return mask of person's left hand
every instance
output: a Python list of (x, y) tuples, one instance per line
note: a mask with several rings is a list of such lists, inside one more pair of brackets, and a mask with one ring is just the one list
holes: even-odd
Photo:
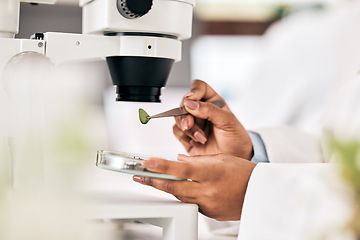
[(150, 171), (172, 175), (182, 179), (188, 179), (183, 181), (162, 179), (138, 176), (134, 176), (133, 180), (140, 183), (151, 186), (165, 192), (170, 193), (183, 202), (197, 204), (201, 213), (207, 216), (221, 221), (232, 220), (240, 220), (242, 207), (249, 179), (253, 170), (256, 165), (248, 160), (228, 155), (220, 154), (214, 155), (191, 156), (179, 155), (178, 162), (155, 158), (152, 158), (143, 162), (143, 166)]

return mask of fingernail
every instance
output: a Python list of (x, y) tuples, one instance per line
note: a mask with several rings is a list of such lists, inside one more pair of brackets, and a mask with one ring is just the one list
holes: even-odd
[(135, 182), (142, 183), (142, 178), (139, 176), (133, 176), (133, 179)]
[(198, 141), (203, 144), (206, 144), (204, 143), (208, 140), (207, 139), (204, 134), (198, 131), (197, 130), (194, 134), (194, 138)]
[(148, 160), (142, 162), (142, 166), (144, 166), (146, 168), (154, 169), (156, 167), (156, 163), (152, 161)]
[(187, 99), (185, 99), (184, 104), (185, 106), (192, 110), (195, 110), (199, 108), (199, 103), (195, 101)]
[(188, 124), (187, 121), (184, 117), (181, 121), (181, 129), (184, 131), (188, 130), (189, 126), (188, 128)]
[(194, 92), (191, 92), (187, 94), (186, 93), (185, 98), (188, 98), (194, 95)]

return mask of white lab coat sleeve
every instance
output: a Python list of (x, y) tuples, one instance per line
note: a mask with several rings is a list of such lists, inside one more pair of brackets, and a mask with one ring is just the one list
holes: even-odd
[[(292, 162), (292, 163), (301, 162), (322, 162), (321, 154), (319, 142), (317, 138), (299, 129), (291, 127), (273, 127), (269, 128), (264, 128), (250, 131), (259, 134), (265, 146), (268, 159), (271, 163)], [(220, 222), (203, 216), (199, 216), (200, 222), (200, 232), (202, 236), (225, 235), (229, 237), (232, 236), (236, 236), (239, 226), (239, 221), (229, 222)], [(267, 165), (271, 165), (273, 164), (260, 163), (259, 166)], [(266, 197), (258, 201), (265, 201), (263, 204), (266, 204)], [(275, 185), (268, 187), (273, 190), (274, 188)], [(258, 173), (254, 175), (260, 175)]]
[(291, 164), (276, 163), (272, 164), (260, 163), (254, 169), (248, 185), (243, 207), (238, 240), (288, 240), (339, 239), (344, 240), (353, 238), (346, 236), (345, 227), (353, 212), (350, 195), (347, 186), (341, 181), (338, 166), (334, 164), (323, 163)]
[(322, 154), (320, 141), (318, 137), (314, 135), (311, 135), (299, 129), (287, 126), (283, 126), (281, 127), (275, 127), (256, 129), (251, 131), (259, 134), (265, 146), (268, 159), (270, 163), (317, 163), (322, 162)]

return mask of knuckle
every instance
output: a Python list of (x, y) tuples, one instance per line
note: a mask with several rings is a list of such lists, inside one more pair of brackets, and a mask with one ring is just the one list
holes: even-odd
[(211, 200), (215, 200), (217, 197), (217, 191), (216, 191), (212, 189), (207, 189), (204, 193), (205, 198), (211, 201), (208, 202), (210, 203), (214, 202)]
[(197, 85), (205, 83), (201, 80), (199, 79), (195, 79), (191, 81), (191, 89), (195, 88)]
[(173, 118), (175, 119), (175, 125), (179, 127), (181, 126), (181, 118), (177, 117)]
[(176, 136), (178, 136), (180, 133), (181, 132), (179, 128), (175, 123), (173, 126), (173, 134)]
[(230, 156), (230, 155), (222, 153), (218, 154), (213, 156), (215, 156), (215, 160), (216, 159), (222, 162), (226, 161)]
[(174, 187), (171, 181), (165, 181), (164, 184), (164, 191), (169, 192), (167, 193), (172, 193), (174, 189)]
[(206, 85), (206, 81), (205, 83), (204, 81), (199, 79), (195, 79), (194, 82), (195, 83), (199, 85)]
[(163, 162), (159, 162), (158, 169), (163, 172), (165, 172), (169, 171), (170, 167), (169, 165), (162, 161)]
[(215, 114), (213, 113), (218, 113), (219, 109), (219, 108), (212, 103), (211, 102), (207, 102), (207, 104), (206, 104), (208, 109), (207, 109), (210, 113)]
[(148, 177), (144, 177), (143, 179), (143, 183), (150, 186), (153, 186), (153, 183), (152, 178)]
[(193, 93), (194, 92), (198, 90), (204, 85), (207, 84), (203, 81), (198, 79), (196, 79), (192, 81), (190, 85), (190, 89)]
[(201, 102), (200, 104), (199, 111), (203, 112), (202, 113), (207, 115), (208, 116), (212, 116), (214, 113), (214, 107), (210, 105), (212, 104), (209, 102)]
[(187, 140), (188, 136), (187, 134), (178, 128), (174, 126), (173, 129), (173, 133), (177, 139), (181, 141), (182, 140)]
[(186, 165), (182, 170), (182, 176), (186, 177), (187, 179), (191, 179), (192, 177), (193, 170), (192, 169), (189, 165)]
[(223, 154), (220, 156), (220, 160), (224, 162), (224, 160), (225, 162), (228, 156)]

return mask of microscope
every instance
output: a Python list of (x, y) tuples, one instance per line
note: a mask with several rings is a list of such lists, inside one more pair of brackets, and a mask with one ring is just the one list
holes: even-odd
[(193, 8), (196, 0), (79, 0), (83, 13), (83, 34), (55, 33), (51, 32), (45, 33), (36, 33), (29, 39), (14, 39), (15, 34), (18, 33), (20, 2), (52, 4), (57, 0), (0, 0), (0, 73), (8, 60), (19, 53), (28, 52), (34, 52), (42, 54), (47, 57), (55, 64), (59, 64), (69, 61), (100, 59), (106, 59), (109, 70), (113, 83), (116, 87), (116, 101), (147, 102), (160, 102), (161, 88), (165, 86), (173, 64), (181, 60), (181, 40), (191, 38)]
[[(30, 231), (16, 231), (22, 226), (24, 213), (31, 218), (45, 219), (56, 227), (56, 236), (62, 235), (69, 239), (80, 239), (74, 235), (78, 232), (90, 234), (80, 236), (90, 238), (95, 226), (83, 228), (89, 219), (107, 219), (106, 214), (119, 213), (115, 218), (120, 221), (125, 213), (127, 222), (131, 219), (150, 223), (164, 228), (164, 239), (197, 239), (197, 206), (178, 203), (157, 203), (152, 200), (145, 204), (146, 211), (140, 210), (144, 206), (138, 204), (139, 199), (129, 200), (125, 194), (125, 203), (114, 204), (120, 207), (113, 210), (102, 204), (103, 194), (94, 198), (83, 196), (78, 190), (78, 179), (87, 171), (79, 167), (80, 162), (92, 163), (94, 142), (102, 142), (102, 134), (98, 135), (105, 125), (89, 105), (85, 108), (72, 97), (80, 94), (72, 92), (71, 85), (61, 85), (63, 79), (42, 71), (44, 68), (34, 69), (33, 60), (45, 61), (46, 67), (66, 63), (106, 60), (111, 77), (116, 89), (116, 101), (143, 102), (160, 102), (161, 88), (165, 86), (169, 74), (174, 63), (181, 60), (181, 40), (191, 37), (192, 17), (195, 0), (79, 0), (83, 11), (83, 34), (57, 33), (52, 32), (36, 33), (29, 39), (19, 39), (13, 38), (18, 31), (20, 2), (52, 4), (57, 0), (0, 0), (0, 92), (10, 92), (5, 99), (12, 103), (5, 105), (0, 98), (0, 209), (6, 202), (17, 203), (12, 207), (0, 212), (0, 221), (7, 212), (12, 218), (1, 226), (9, 231), (0, 231), (0, 239), (10, 239), (2, 236), (9, 234), (15, 239), (23, 239), (25, 235), (35, 239), (52, 239), (43, 235), (36, 235), (37, 231), (53, 236), (50, 229), (37, 229), (36, 221), (29, 220), (24, 227)], [(70, 75), (66, 82), (77, 82), (76, 75)], [(1, 123), (7, 115), (11, 115), (9, 122)], [(94, 211), (88, 209), (88, 202), (95, 206)], [(32, 209), (36, 210), (36, 215), (26, 213)], [(104, 207), (110, 210), (107, 212), (97, 211)], [(79, 199), (83, 199), (81, 206), (77, 206)], [(17, 70), (26, 68), (25, 74)], [(3, 111), (2, 104), (10, 110)], [(21, 219), (20, 224), (12, 219)], [(85, 174), (87, 181), (92, 178)], [(86, 82), (82, 89), (87, 90)], [(36, 57), (23, 58), (29, 55)], [(52, 88), (41, 88), (48, 85)]]
[[(0, 0), (0, 94), (8, 90), (5, 85), (9, 85), (9, 80), (4, 81), (4, 74), (9, 65), (24, 66), (24, 61), (15, 61), (29, 53), (48, 60), (55, 66), (65, 63), (95, 61), (103, 60), (107, 62), (109, 72), (116, 89), (116, 101), (139, 102), (160, 102), (161, 88), (165, 86), (173, 64), (181, 60), (182, 41), (191, 37), (193, 9), (196, 0), (79, 0), (83, 13), (83, 34), (59, 33), (52, 32), (42, 33), (35, 33), (28, 39), (18, 39), (14, 37), (19, 31), (20, 2), (24, 2), (40, 4), (54, 4), (57, 0)], [(39, 156), (43, 154), (43, 143), (49, 143), (45, 140), (32, 140), (33, 133), (41, 122), (42, 112), (31, 112), (26, 104), (34, 100), (37, 95), (26, 96), (26, 87), (11, 71), (12, 79), (16, 80), (15, 88), (16, 94), (15, 100), (17, 105), (9, 107), (0, 100), (0, 172), (3, 177), (10, 172), (17, 172), (12, 177), (17, 177), (29, 173), (28, 168), (32, 169), (32, 176), (20, 181), (26, 183), (36, 175), (42, 175), (44, 164)], [(56, 113), (48, 123), (56, 126), (64, 114)], [(59, 90), (54, 87), (50, 90), (41, 91), (54, 98)], [(45, 139), (42, 124), (34, 136), (40, 139)], [(68, 94), (62, 90), (58, 102), (67, 102)], [(35, 153), (27, 154), (28, 143), (34, 144), (34, 148), (39, 150)], [(46, 73), (36, 72), (35, 80), (46, 77)], [(44, 101), (49, 105), (49, 99), (45, 96), (37, 106), (41, 108)], [(16, 116), (7, 121), (9, 112), (16, 112)], [(47, 110), (51, 110), (51, 114), (57, 111), (56, 106), (49, 106)], [(13, 137), (13, 131), (19, 132), (20, 137)], [(37, 85), (31, 83), (31, 89), (37, 90)], [(29, 69), (33, 79), (34, 71)], [(72, 117), (68, 122), (76, 122)], [(44, 159), (52, 159), (44, 155)], [(77, 132), (75, 128), (70, 133)], [(11, 177), (6, 177), (8, 183)], [(24, 79), (28, 76), (20, 75)], [(68, 109), (69, 104), (63, 108)], [(30, 139), (26, 142), (28, 134)], [(50, 135), (52, 131), (46, 131)], [(78, 103), (67, 103), (74, 105)]]

